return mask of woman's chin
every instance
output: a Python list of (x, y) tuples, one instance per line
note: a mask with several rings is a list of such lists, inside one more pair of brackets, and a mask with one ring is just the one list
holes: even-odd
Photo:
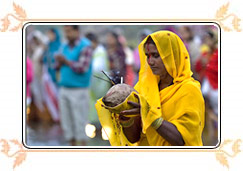
[(151, 70), (153, 71), (151, 72), (155, 75), (160, 75), (160, 73), (156, 71)]

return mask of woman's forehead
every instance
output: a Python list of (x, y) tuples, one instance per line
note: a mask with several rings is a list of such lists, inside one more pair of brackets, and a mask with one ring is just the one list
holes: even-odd
[(147, 45), (146, 43), (144, 47), (145, 49), (145, 53), (153, 53), (158, 52), (157, 49), (156, 45), (149, 43)]

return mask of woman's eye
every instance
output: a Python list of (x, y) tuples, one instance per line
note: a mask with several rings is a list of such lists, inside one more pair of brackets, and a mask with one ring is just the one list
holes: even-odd
[(144, 55), (148, 58), (150, 57), (157, 58), (161, 56), (157, 53), (153, 54), (152, 52), (152, 54), (148, 55), (150, 54), (146, 54)]

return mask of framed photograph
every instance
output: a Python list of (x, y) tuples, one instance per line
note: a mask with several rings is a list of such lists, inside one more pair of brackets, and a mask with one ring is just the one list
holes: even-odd
[(221, 57), (221, 28), (217, 23), (209, 22), (83, 22), (76, 23), (39, 22), (29, 22), (24, 25), (23, 31), (23, 143), (26, 148), (55, 148), (110, 149), (212, 149), (217, 147), (221, 140), (220, 108), (221, 104)]

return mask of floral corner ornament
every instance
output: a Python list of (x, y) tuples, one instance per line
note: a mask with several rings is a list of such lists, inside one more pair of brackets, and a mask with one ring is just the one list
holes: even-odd
[[(27, 16), (25, 10), (20, 6), (14, 3), (13, 4), (13, 8), (15, 12), (16, 13), (9, 13), (2, 19), (1, 20), (2, 24), (0, 30), (2, 32), (10, 31), (15, 32), (22, 28), (24, 21), (27, 20)], [(12, 18), (17, 21), (17, 25), (13, 26), (10, 28), (11, 23), (9, 19), (12, 17)]]
[[(229, 2), (226, 4), (221, 6), (216, 12), (216, 19), (224, 31), (229, 32), (234, 30), (235, 31), (240, 32), (243, 30), (240, 27), (240, 25), (241, 19), (238, 17), (233, 13), (227, 14), (230, 3)], [(231, 19), (231, 26), (226, 26), (225, 22), (229, 20), (230, 21)]]
[[(232, 158), (236, 157), (241, 151), (240, 149), (241, 139), (238, 139), (234, 141), (232, 140), (227, 140), (223, 141), (218, 150), (219, 151), (215, 153), (216, 157), (216, 158), (219, 162), (222, 165), (228, 168), (229, 171), (229, 164), (228, 159), (229, 157)], [(225, 150), (224, 147), (228, 145), (231, 144), (231, 148), (232, 150), (230, 152)]]
[[(20, 143), (19, 142), (19, 141), (15, 139), (11, 140), (8, 141), (4, 139), (0, 139), (0, 143), (2, 146), (1, 152), (5, 154), (7, 157), (11, 158), (15, 158), (13, 165), (13, 169), (14, 169), (21, 164), (22, 164), (22, 163), (26, 158), (26, 154), (27, 156), (26, 150), (25, 150), (23, 145)], [(10, 150), (12, 145), (17, 146), (18, 150), (14, 152), (13, 153), (12, 151), (10, 155)]]

